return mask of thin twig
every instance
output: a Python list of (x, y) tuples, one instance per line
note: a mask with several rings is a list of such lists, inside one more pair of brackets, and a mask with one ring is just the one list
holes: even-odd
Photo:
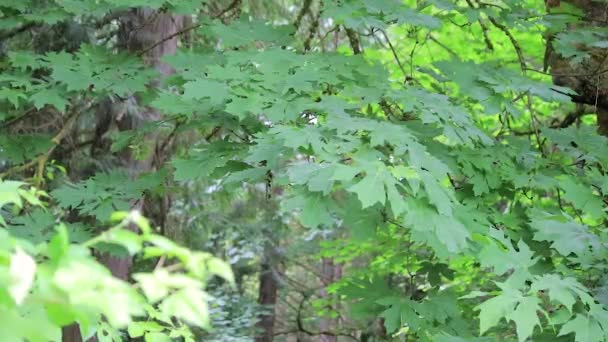
[(504, 33), (509, 39), (516, 52), (521, 68), (524, 73), (528, 69), (525, 60), (522, 49), (518, 42), (514, 37), (507, 27), (502, 24), (498, 22), (492, 17), (488, 16), (489, 21), (496, 27)]
[(412, 49), (409, 56), (410, 56), (410, 79), (413, 79), (414, 65), (414, 58), (415, 52), (419, 44), (419, 42), (417, 38)]
[(14, 117), (7, 121), (2, 123), (2, 125), (0, 125), (0, 128), (7, 128), (13, 125), (18, 123), (30, 115), (37, 112), (35, 107), (31, 107), (23, 112), (23, 113)]
[(138, 57), (144, 55), (155, 48), (164, 43), (176, 37), (184, 34), (201, 27), (203, 23), (199, 23), (199, 24), (192, 25), (165, 37), (153, 44), (137, 53)]
[(478, 24), (479, 23), (482, 30), (483, 35), (486, 46), (490, 51), (494, 51), (494, 48), (492, 42), (489, 37), (489, 32), (488, 28), (482, 20), (481, 18), (479, 19), (478, 20)]
[(405, 68), (398, 55), (395, 48), (392, 43), (387, 34), (383, 29), (379, 28), (374, 28), (376, 29), (372, 29), (372, 33), (375, 30), (381, 32), (383, 35), (393, 55), (393, 56), (397, 63), (404, 76), (404, 78), (407, 78), (407, 74), (405, 70)]
[[(507, 27), (499, 22), (492, 16), (488, 15), (488, 19), (492, 24), (506, 35), (510, 41), (516, 52), (521, 68), (524, 73), (527, 68), (527, 64), (526, 64), (523, 52), (519, 43), (514, 37)], [(466, 0), (466, 1), (470, 8), (477, 9), (471, 0)], [(476, 0), (477, 4), (482, 7), (486, 7), (489, 5), (486, 3), (481, 3)]]
[(459, 58), (458, 54), (453, 50), (449, 47), (441, 42), (435, 37), (432, 35), (428, 35), (429, 39), (434, 42), (439, 46), (445, 50), (453, 57)]

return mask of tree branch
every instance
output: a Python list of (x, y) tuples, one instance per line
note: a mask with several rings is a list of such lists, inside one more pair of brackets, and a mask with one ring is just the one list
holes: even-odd
[[(492, 16), (488, 15), (488, 19), (492, 24), (494, 26), (504, 33), (507, 36), (515, 50), (521, 67), (521, 69), (524, 73), (527, 69), (527, 65), (525, 61), (524, 55), (520, 45), (506, 26), (500, 23)], [(472, 0), (466, 0), (466, 1), (470, 8), (476, 9), (475, 5), (473, 4)], [(481, 3), (478, 1), (475, 2), (481, 7), (486, 7), (489, 5), (486, 3)]]
[(348, 39), (352, 50), (355, 55), (361, 54), (362, 53), (362, 49), (359, 37), (358, 38), (358, 33), (352, 29), (348, 28), (345, 28)]
[(26, 170), (32, 167), (37, 166), (35, 177), (41, 178), (46, 162), (52, 153), (61, 142), (68, 134), (75, 121), (82, 113), (90, 108), (93, 104), (93, 100), (89, 100), (80, 106), (74, 106), (62, 128), (59, 131), (51, 140), (54, 144), (47, 151), (26, 163), (10, 168), (6, 171), (0, 174), (0, 179)]
[(0, 32), (0, 40), (6, 40), (11, 38), (19, 34), (29, 30), (36, 27), (40, 26), (41, 25), (35, 22), (30, 22), (21, 26), (5, 32)]
[(310, 13), (310, 9), (312, 2), (312, 0), (304, 0), (303, 6), (302, 7), (298, 14), (295, 23), (294, 21), (294, 25), (296, 29), (296, 31), (298, 30), (305, 15)]
[(403, 74), (405, 79), (407, 79), (407, 73), (404, 66), (399, 57), (392, 43), (387, 34), (383, 29), (379, 28), (374, 28), (376, 29), (371, 29), (378, 31), (382, 33), (392, 53), (394, 58)]
[(300, 302), (296, 314), (296, 320), (297, 330), (293, 331), (284, 332), (273, 334), (276, 335), (282, 335), (292, 333), (297, 333), (299, 332), (304, 333), (309, 336), (318, 336), (322, 335), (340, 337), (346, 337), (351, 339), (355, 341), (359, 341), (359, 339), (354, 336), (344, 333), (328, 331), (323, 331), (315, 332), (307, 330), (304, 326), (302, 320), (302, 313), (304, 306), (305, 302), (311, 297), (310, 293), (306, 294), (303, 294), (302, 300)]
[[(162, 44), (167, 41), (201, 27), (202, 23), (192, 25), (182, 29), (172, 34), (165, 37), (146, 48), (137, 53), (138, 57), (143, 55)], [(213, 16), (214, 20), (221, 17), (228, 12), (236, 8), (241, 2), (241, 0), (232, 0), (234, 1), (218, 14)]]

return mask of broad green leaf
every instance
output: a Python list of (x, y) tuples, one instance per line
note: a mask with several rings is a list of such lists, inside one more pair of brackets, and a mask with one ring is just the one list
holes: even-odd
[(589, 317), (582, 314), (577, 314), (575, 318), (563, 325), (558, 336), (574, 333), (575, 339), (576, 342), (597, 342), (605, 340), (605, 334), (600, 323), (596, 321), (593, 317)]
[(542, 310), (540, 306), (540, 300), (536, 297), (528, 296), (521, 299), (518, 303), (516, 309), (507, 318), (515, 322), (519, 341), (526, 341), (533, 333), (535, 326), (542, 326), (537, 313)]
[(520, 292), (512, 290), (506, 290), (499, 295), (490, 299), (477, 306), (475, 309), (480, 311), (479, 317), (480, 321), (480, 334), (484, 334), (489, 329), (497, 325), (502, 318), (506, 318), (511, 315), (519, 301), (523, 298)]

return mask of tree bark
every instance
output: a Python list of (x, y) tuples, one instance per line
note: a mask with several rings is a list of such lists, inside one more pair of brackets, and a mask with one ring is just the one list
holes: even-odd
[[(169, 66), (161, 61), (162, 56), (174, 54), (177, 50), (179, 37), (175, 34), (183, 28), (184, 18), (167, 13), (146, 8), (134, 8), (124, 13), (120, 18), (120, 26), (118, 36), (118, 44), (120, 49), (135, 54), (140, 54), (146, 64), (156, 69), (164, 78), (174, 72)], [(148, 146), (154, 146), (151, 155), (143, 159), (137, 159), (128, 151), (120, 156), (121, 163), (129, 172), (131, 177), (135, 178), (142, 173), (151, 171), (155, 168), (155, 164), (158, 139), (157, 134), (150, 134), (145, 137)], [(145, 123), (162, 119), (162, 115), (156, 109), (141, 106), (137, 113), (110, 118), (115, 121), (120, 130), (136, 129)], [(107, 254), (98, 255), (99, 260), (111, 271), (114, 276), (123, 280), (129, 280), (132, 264), (132, 257), (118, 257)], [(77, 324), (63, 328), (62, 333), (62, 342), (81, 342), (82, 338)], [(142, 198), (132, 203), (132, 210), (142, 211), (144, 207), (144, 199)], [(150, 87), (158, 87), (160, 79), (153, 81)], [(97, 341), (94, 337), (88, 341)], [(174, 35), (170, 40), (165, 38)], [(131, 227), (134, 231), (137, 227)]]
[[(118, 44), (120, 48), (134, 54), (141, 53), (145, 63), (155, 68), (164, 77), (168, 76), (174, 72), (170, 66), (160, 60), (163, 56), (175, 54), (177, 50), (179, 37), (174, 35), (183, 28), (183, 17), (145, 8), (135, 8), (124, 14), (120, 19), (120, 27), (118, 35)], [(121, 155), (121, 162), (133, 178), (145, 172), (151, 171), (156, 167), (155, 163), (158, 141), (158, 135), (153, 133), (145, 137), (148, 146), (154, 146), (151, 155), (143, 159), (136, 159), (129, 150)], [(163, 116), (157, 110), (149, 107), (141, 107), (136, 113), (114, 118), (120, 130), (136, 129), (146, 123), (160, 120)], [(132, 262), (130, 257), (121, 258), (103, 254), (100, 259), (111, 271), (114, 276), (124, 280), (129, 278)], [(132, 203), (132, 210), (144, 211), (144, 198)], [(160, 83), (160, 79), (153, 82), (149, 87), (156, 87)], [(170, 36), (174, 37), (165, 39)]]
[(77, 324), (73, 324), (62, 328), (62, 342), (82, 341), (82, 338), (80, 330), (78, 325)]
[[(170, 66), (161, 61), (162, 56), (176, 54), (179, 36), (175, 36), (169, 39), (165, 38), (175, 34), (183, 28), (184, 17), (145, 8), (135, 8), (124, 14), (120, 19), (120, 27), (118, 35), (118, 44), (120, 48), (134, 54), (141, 53), (145, 63), (155, 68), (164, 77), (168, 76), (174, 72)], [(157, 134), (148, 134), (145, 138), (147, 145), (154, 146), (151, 155), (143, 159), (137, 159), (128, 151), (121, 155), (121, 162), (133, 178), (145, 172), (151, 171), (159, 165), (155, 165), (158, 138)], [(139, 111), (130, 115), (124, 115), (115, 119), (120, 130), (136, 129), (147, 122), (159, 121), (163, 115), (155, 109), (148, 107), (140, 107)], [(107, 255), (102, 255), (101, 260), (111, 271), (113, 275), (126, 281), (129, 277), (132, 261), (130, 257), (120, 258)], [(144, 198), (132, 203), (132, 210), (144, 211)], [(160, 79), (153, 82), (149, 87), (156, 87), (160, 83)]]
[[(336, 264), (332, 258), (323, 258), (321, 265), (321, 274), (323, 278), (322, 280), (324, 287), (319, 292), (320, 297), (329, 300), (331, 296), (325, 287), (338, 280), (342, 277), (342, 265)], [(338, 319), (326, 318), (321, 318), (319, 321), (319, 331), (324, 332), (334, 332), (337, 328), (339, 324)], [(337, 335), (321, 334), (320, 339), (321, 342), (337, 342)], [(332, 307), (331, 309), (336, 309)]]
[[(553, 49), (553, 42), (556, 32), (552, 33), (547, 39), (547, 49), (545, 55), (545, 64), (550, 66), (554, 84), (569, 87), (578, 93), (572, 97), (573, 102), (594, 106), (597, 115), (598, 133), (608, 136), (608, 49), (583, 47), (589, 56), (578, 62), (565, 58)], [(597, 1), (585, 0), (553, 0), (546, 1), (547, 9), (550, 12), (562, 2), (566, 2), (578, 7), (583, 11), (584, 17), (582, 21), (569, 25), (568, 29), (582, 28), (605, 27), (608, 22), (608, 4)]]
[(277, 302), (279, 285), (279, 280), (277, 274), (278, 254), (275, 248), (271, 242), (266, 242), (264, 250), (264, 259), (262, 263), (259, 277), (258, 304), (268, 311), (261, 315), (259, 321), (256, 326), (261, 332), (255, 337), (255, 342), (273, 342), (276, 311), (275, 307)]

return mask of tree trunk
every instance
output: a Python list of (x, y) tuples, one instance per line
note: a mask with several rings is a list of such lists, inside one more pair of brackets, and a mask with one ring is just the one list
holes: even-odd
[(62, 342), (82, 341), (82, 338), (79, 327), (77, 324), (73, 324), (62, 328)]
[[(183, 17), (144, 8), (132, 9), (121, 17), (118, 38), (119, 47), (134, 54), (141, 53), (145, 62), (159, 71), (162, 77), (168, 76), (174, 71), (165, 63), (161, 62), (162, 56), (175, 54), (177, 50), (179, 37), (165, 38), (173, 35), (182, 29)], [(151, 171), (160, 165), (155, 165), (158, 140), (157, 134), (148, 134), (145, 138), (148, 146), (154, 146), (151, 155), (143, 159), (137, 159), (128, 151), (121, 156), (122, 165), (129, 170), (131, 177), (135, 178), (142, 173)], [(115, 119), (120, 130), (136, 129), (147, 122), (158, 121), (163, 117), (156, 109), (141, 106), (139, 111), (132, 115), (125, 115)], [(103, 262), (111, 271), (113, 275), (124, 280), (128, 279), (132, 262), (131, 258), (119, 258), (105, 255), (101, 257)], [(144, 198), (132, 203), (132, 210), (144, 211)], [(149, 86), (157, 87), (161, 80), (156, 80)]]
[[(322, 259), (321, 269), (322, 281), (324, 286), (319, 292), (320, 297), (327, 300), (330, 300), (330, 295), (326, 289), (327, 286), (338, 280), (342, 277), (342, 265), (335, 264), (333, 259), (327, 258)], [(319, 320), (319, 332), (335, 332), (339, 324), (338, 319), (324, 318)], [(337, 342), (337, 336), (328, 334), (321, 334), (319, 341), (324, 342)], [(337, 308), (331, 307), (332, 311)]]
[[(173, 71), (169, 66), (161, 61), (162, 56), (174, 54), (177, 50), (179, 37), (167, 38), (183, 28), (183, 17), (145, 8), (135, 8), (125, 12), (120, 19), (120, 26), (118, 36), (118, 42), (119, 48), (134, 54), (140, 54), (146, 63), (159, 71), (162, 77), (170, 75)], [(143, 159), (137, 159), (128, 151), (120, 156), (122, 166), (128, 170), (131, 177), (135, 178), (142, 173), (152, 171), (156, 166), (157, 134), (150, 134), (146, 137), (147, 145), (154, 147), (151, 155)], [(161, 119), (161, 113), (152, 108), (141, 107), (136, 114), (110, 118), (115, 121), (120, 130), (140, 128), (144, 123)], [(107, 266), (114, 276), (127, 281), (131, 271), (132, 261), (131, 257), (118, 257), (107, 254), (101, 254), (98, 259)], [(62, 342), (78, 342), (82, 341), (78, 325), (73, 325), (62, 329)], [(132, 203), (132, 210), (142, 211), (144, 207), (144, 199), (142, 198)], [(161, 80), (157, 80), (148, 86), (157, 87)], [(88, 341), (96, 341), (94, 337)]]
[[(608, 135), (608, 83), (607, 64), (608, 49), (583, 47), (589, 56), (578, 62), (567, 59), (554, 50), (552, 45), (556, 32), (552, 32), (547, 41), (547, 49), (545, 55), (545, 64), (550, 66), (554, 84), (569, 87), (578, 93), (572, 97), (574, 102), (593, 106), (597, 116), (598, 132), (604, 135)], [(560, 2), (566, 2), (580, 8), (584, 14), (584, 20), (570, 25), (569, 29), (582, 28), (604, 27), (608, 21), (608, 4), (597, 1), (585, 0), (551, 0), (546, 2), (547, 8), (550, 13), (553, 8), (560, 6)]]
[(261, 265), (259, 280), (259, 291), (258, 304), (263, 307), (266, 312), (260, 316), (260, 320), (256, 325), (260, 332), (255, 338), (255, 342), (271, 342), (274, 336), (274, 332), (276, 308), (275, 308), (277, 301), (279, 284), (276, 272), (278, 263), (278, 257), (276, 249), (271, 242), (266, 242), (264, 252), (264, 259)]

